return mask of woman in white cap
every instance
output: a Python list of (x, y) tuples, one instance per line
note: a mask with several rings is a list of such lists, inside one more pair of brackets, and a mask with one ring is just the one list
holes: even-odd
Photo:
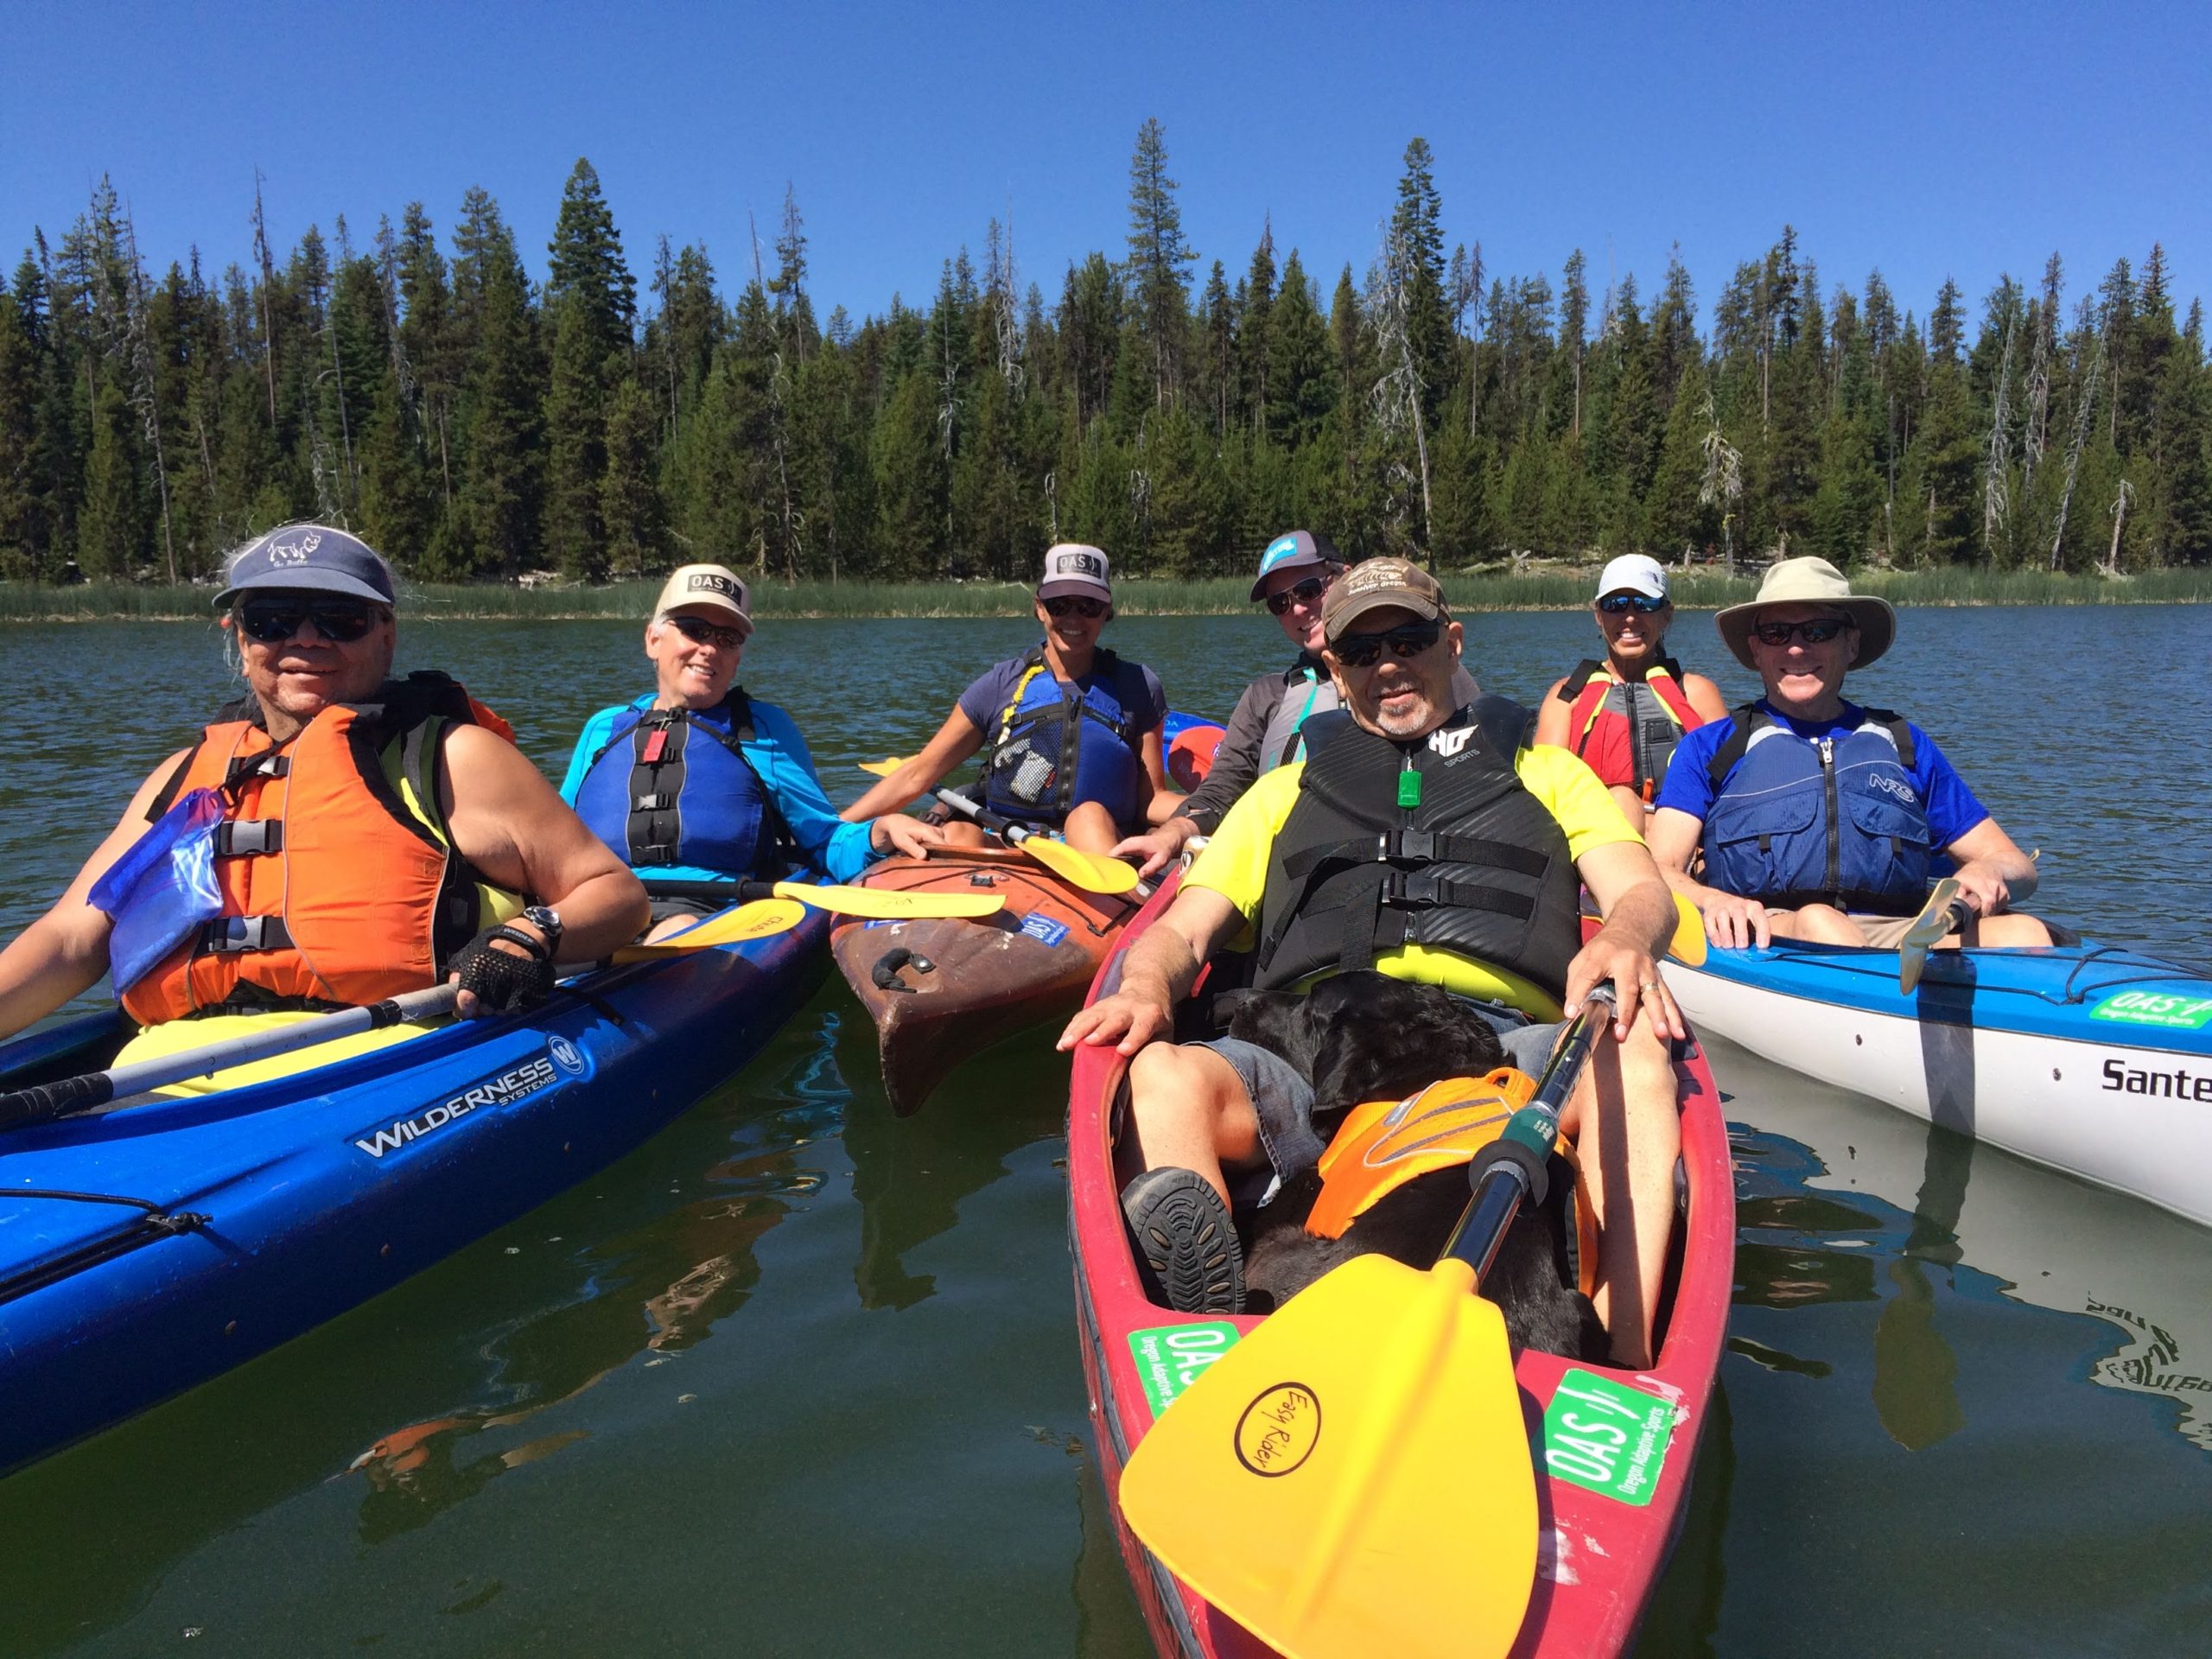
[[(988, 810), (1027, 826), (1059, 830), (1071, 846), (1104, 855), (1132, 830), (1165, 821), (1182, 802), (1166, 775), (1161, 734), (1166, 714), (1165, 693), (1152, 670), (1122, 659), (1096, 642), (1113, 613), (1108, 557), (1096, 547), (1064, 543), (1048, 550), (1033, 603), (1044, 639), (1024, 656), (995, 664), (962, 693), (954, 709), (920, 753), (903, 762), (847, 810), (851, 817), (898, 810), (935, 787), (969, 757), (983, 750), (982, 790)], [(981, 840), (972, 824), (948, 824), (947, 838), (964, 842)]]
[[(1762, 677), (1765, 694), (1684, 738), (1654, 808), (1649, 844), (1673, 887), (1699, 906), (1713, 943), (1726, 947), (1766, 946), (1776, 936), (1895, 950), (1924, 901), (1936, 859), (1949, 859), (1972, 918), (1973, 944), (2013, 946), (2049, 945), (2050, 932), (2032, 917), (1999, 914), (2036, 887), (2035, 866), (1979, 801), (1926, 733), (1892, 711), (1853, 705), (1840, 695), (1846, 672), (1877, 661), (1895, 639), (1896, 613), (1885, 600), (1853, 594), (1844, 575), (1826, 560), (1801, 556), (1770, 567), (1754, 601), (1720, 610), (1715, 623), (1730, 652)], [(1687, 873), (1701, 849), (1701, 881)]]
[(1663, 646), (1673, 613), (1664, 569), (1646, 555), (1625, 555), (1611, 560), (1601, 574), (1592, 608), (1607, 650), (1604, 660), (1587, 659), (1551, 688), (1541, 704), (1535, 741), (1570, 749), (1584, 760), (1608, 787), (1632, 827), (1640, 831), (1681, 734), (1726, 713), (1719, 689), (1707, 677), (1685, 673)]
[[(654, 690), (593, 715), (581, 734), (560, 792), (588, 825), (643, 878), (690, 881), (781, 875), (798, 864), (846, 882), (893, 849), (912, 854), (943, 840), (940, 831), (899, 814), (863, 823), (841, 818), (823, 793), (804, 738), (783, 709), (752, 698), (734, 683), (752, 626), (745, 582), (723, 565), (683, 566), (667, 580), (644, 634), (644, 647), (657, 677)], [(658, 894), (652, 900), (655, 937), (712, 911), (712, 904)]]

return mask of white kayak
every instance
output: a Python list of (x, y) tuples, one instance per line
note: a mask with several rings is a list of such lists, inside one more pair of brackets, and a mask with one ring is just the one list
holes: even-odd
[(2200, 1224), (2212, 1225), (2212, 978), (2133, 951), (2083, 942), (2050, 949), (1935, 950), (1912, 994), (1899, 991), (1898, 952), (1783, 942), (1769, 950), (1712, 950), (1701, 969), (1667, 961), (1666, 980), (1694, 1027), (1819, 1081), (1867, 1096), (2032, 1160), (2147, 1200)]

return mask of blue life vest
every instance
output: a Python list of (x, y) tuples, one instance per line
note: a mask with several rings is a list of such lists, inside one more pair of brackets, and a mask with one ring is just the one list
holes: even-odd
[(1926, 807), (1911, 772), (1915, 746), (1909, 724), (1891, 710), (1861, 709), (1858, 726), (1817, 741), (1801, 736), (1758, 702), (1732, 711), (1734, 730), (1716, 753), (1708, 769), (1717, 792), (1702, 831), (1706, 883), (1783, 909), (1823, 902), (1853, 912), (1912, 915), (1924, 902), (1932, 852)]
[(1090, 687), (1064, 684), (1053, 677), (1041, 646), (1030, 652), (983, 763), (982, 779), (988, 807), (1006, 817), (1026, 823), (1058, 823), (1075, 804), (1095, 801), (1106, 808), (1117, 823), (1127, 827), (1135, 819), (1142, 762), (1130, 703), (1141, 691), (1141, 673), (1103, 648), (1096, 652)]
[(576, 793), (575, 811), (594, 834), (641, 873), (671, 866), (696, 867), (741, 876), (780, 874), (785, 862), (778, 847), (781, 820), (766, 785), (743, 753), (742, 744), (755, 738), (748, 698), (735, 687), (722, 703), (706, 710), (631, 709), (616, 715), (609, 740), (594, 757)]

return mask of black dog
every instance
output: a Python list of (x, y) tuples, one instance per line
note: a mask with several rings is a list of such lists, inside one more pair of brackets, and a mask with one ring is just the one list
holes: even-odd
[[(1350, 1108), (1365, 1100), (1403, 1097), (1441, 1077), (1481, 1075), (1507, 1062), (1497, 1035), (1487, 1022), (1442, 990), (1361, 970), (1331, 976), (1306, 995), (1276, 992), (1235, 993), (1230, 1033), (1277, 1052), (1314, 1084), (1314, 1128), (1325, 1141)], [(1421, 1176), (1376, 1203), (1334, 1241), (1313, 1236), (1302, 1230), (1322, 1183), (1312, 1168), (1291, 1175), (1250, 1224), (1244, 1265), (1249, 1311), (1268, 1311), (1353, 1255), (1379, 1253), (1421, 1269), (1433, 1264), (1470, 1197), (1465, 1169), (1458, 1166)], [(1609, 1347), (1591, 1302), (1575, 1288), (1567, 1244), (1567, 1178), (1564, 1161), (1554, 1158), (1553, 1191), (1545, 1205), (1520, 1212), (1500, 1250), (1483, 1291), (1501, 1306), (1511, 1343), (1572, 1357), (1603, 1360)]]

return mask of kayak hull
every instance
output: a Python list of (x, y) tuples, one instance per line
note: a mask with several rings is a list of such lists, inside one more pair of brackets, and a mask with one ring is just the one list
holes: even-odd
[(912, 893), (1001, 893), (1006, 909), (988, 918), (843, 923), (832, 932), (832, 957), (878, 1029), (883, 1091), (896, 1115), (917, 1112), (954, 1066), (995, 1041), (1076, 1009), (1106, 953), (1138, 906), (1133, 899), (1086, 893), (1066, 884), (1018, 850), (959, 848), (923, 859), (893, 858), (873, 867), (860, 880), (867, 887)]
[(2148, 957), (2091, 944), (2044, 950), (1933, 951), (1914, 993), (1898, 991), (1897, 953), (1789, 943), (1765, 950), (1713, 950), (1696, 970), (1669, 959), (1662, 970), (1685, 1012), (1702, 1027), (1773, 1062), (2096, 1184), (2134, 1195), (2201, 1224), (2212, 1225), (2212, 980)]
[[(743, 1065), (818, 982), (828, 920), (812, 910), (799, 926), (779, 937), (611, 969), (560, 991), (531, 1013), (457, 1024), (391, 1048), (245, 1088), (61, 1120), (0, 1137), (0, 1346), (10, 1409), (0, 1416), (0, 1471), (29, 1462), (189, 1388), (346, 1311), (529, 1211), (629, 1152)], [(0, 1087), (54, 1071), (58, 1039), (46, 1032), (0, 1049)], [(107, 1195), (155, 1206), (168, 1226), (127, 1205), (30, 1195), (41, 1192)]]
[[(1528, 1351), (1516, 1357), (1516, 1376), (1535, 1447), (1540, 1534), (1537, 1574), (1515, 1655), (1611, 1655), (1629, 1646), (1681, 1523), (1690, 1472), (1720, 1357), (1733, 1277), (1734, 1201), (1726, 1130), (1711, 1072), (1694, 1044), (1677, 1063), (1688, 1208), (1679, 1227), (1683, 1257), (1656, 1364), (1636, 1373)], [(1080, 1339), (1098, 1455), (1122, 1553), (1155, 1646), (1163, 1656), (1245, 1659), (1274, 1651), (1169, 1573), (1126, 1525), (1118, 1503), (1122, 1467), (1155, 1417), (1154, 1401), (1180, 1351), (1199, 1368), (1221, 1325), (1248, 1332), (1261, 1322), (1243, 1315), (1230, 1321), (1179, 1314), (1152, 1304), (1142, 1292), (1121, 1219), (1109, 1128), (1126, 1067), (1109, 1050), (1084, 1048), (1074, 1058), (1069, 1132), (1070, 1224)], [(1572, 1455), (1546, 1446), (1542, 1420), (1562, 1386), (1587, 1387), (1572, 1370), (1637, 1391), (1674, 1414), (1665, 1448), (1643, 1465), (1637, 1502), (1575, 1484), (1555, 1472), (1551, 1459)], [(1123, 948), (1164, 908), (1173, 885), (1156, 896), (1124, 936)], [(1118, 953), (1103, 967), (1093, 996), (1110, 988), (1117, 976)]]

